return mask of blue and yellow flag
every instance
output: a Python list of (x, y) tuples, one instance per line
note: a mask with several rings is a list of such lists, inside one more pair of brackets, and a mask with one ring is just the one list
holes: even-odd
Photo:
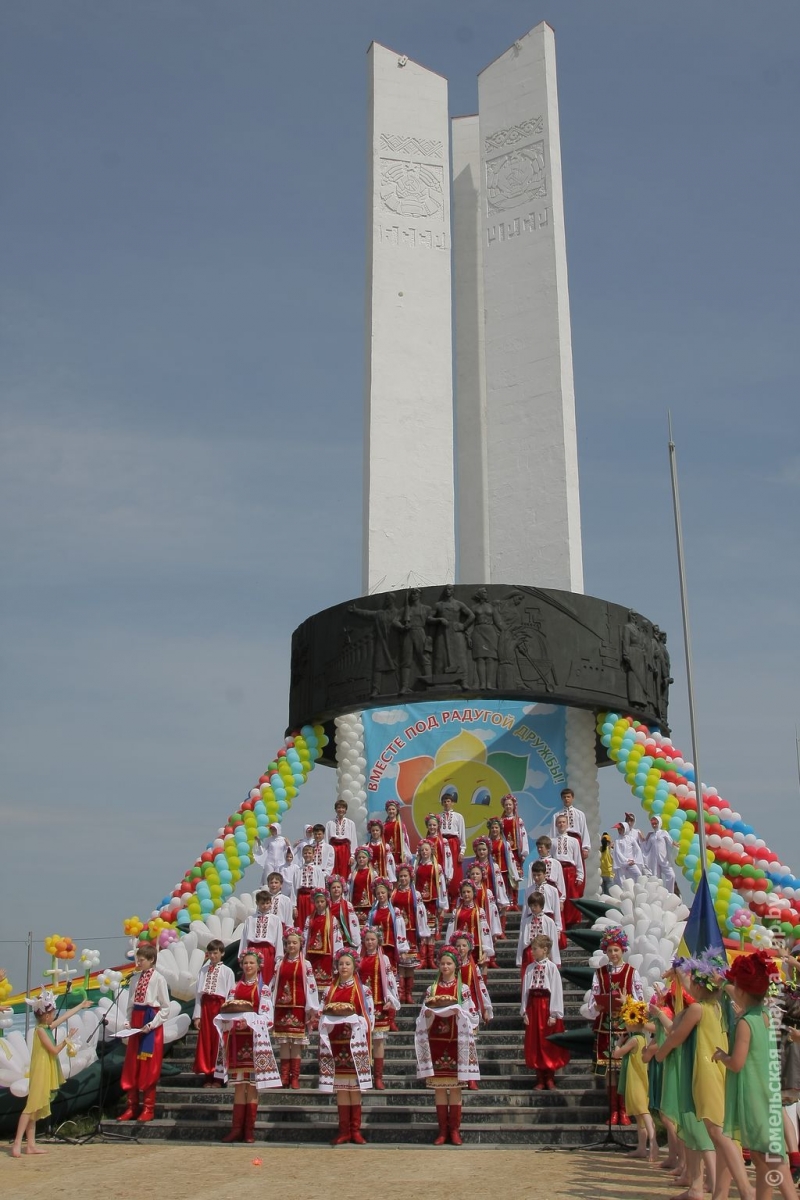
[(723, 938), (706, 876), (702, 875), (693, 901), (682, 939), (677, 952), (679, 957), (696, 958), (709, 951), (725, 955)]

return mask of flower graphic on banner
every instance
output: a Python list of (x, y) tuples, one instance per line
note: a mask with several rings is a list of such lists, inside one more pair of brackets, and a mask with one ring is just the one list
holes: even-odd
[(490, 817), (501, 815), (501, 797), (509, 792), (524, 790), (530, 756), (502, 752), (488, 753), (483, 740), (469, 732), (463, 731), (441, 744), (434, 757), (423, 755), (401, 761), (397, 781), (397, 793), (411, 811), (415, 834), (424, 836), (426, 813), (440, 811), (440, 798), (445, 787), (454, 788), (458, 794), (457, 808), (465, 820), (468, 845), (473, 837), (485, 831), (486, 822)]

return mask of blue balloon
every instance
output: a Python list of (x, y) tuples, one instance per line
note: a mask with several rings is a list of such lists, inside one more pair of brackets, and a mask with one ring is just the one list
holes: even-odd
[(213, 912), (214, 905), (212, 900), (209, 898), (207, 899), (202, 899), (200, 904), (201, 912), (205, 913), (209, 913)]

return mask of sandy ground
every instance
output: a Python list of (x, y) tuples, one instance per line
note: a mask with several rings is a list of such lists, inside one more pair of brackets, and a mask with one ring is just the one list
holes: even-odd
[(478, 1183), (482, 1193), (489, 1186), (495, 1195), (556, 1200), (576, 1197), (591, 1200), (648, 1200), (675, 1195), (667, 1174), (614, 1153), (562, 1152), (510, 1149), (451, 1148), (407, 1149), (356, 1147), (297, 1149), (258, 1144), (252, 1147), (143, 1144), (130, 1146), (98, 1144), (80, 1146), (46, 1144), (47, 1154), (15, 1160), (0, 1153), (0, 1195), (5, 1200), (52, 1200), (63, 1196), (91, 1200), (263, 1200), (281, 1195), (294, 1200), (321, 1200), (332, 1195), (345, 1195), (350, 1200), (375, 1200), (375, 1181), (383, 1179), (391, 1191), (407, 1200), (429, 1200), (443, 1185), (451, 1195), (470, 1195)]

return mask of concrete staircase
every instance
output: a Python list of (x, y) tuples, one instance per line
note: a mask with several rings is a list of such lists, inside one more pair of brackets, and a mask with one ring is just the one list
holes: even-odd
[[(488, 984), (494, 1008), (494, 1021), (479, 1032), (477, 1041), (481, 1078), (478, 1091), (464, 1091), (462, 1134), (465, 1144), (500, 1145), (580, 1146), (604, 1136), (606, 1115), (605, 1090), (593, 1077), (591, 1059), (575, 1057), (557, 1077), (558, 1091), (533, 1091), (533, 1073), (526, 1067), (523, 1054), (524, 1030), (519, 1012), (520, 976), (514, 963), (519, 915), (508, 915), (508, 940), (497, 944), (498, 969), (490, 970)], [(424, 988), (433, 980), (433, 971), (417, 971), (414, 1008), (405, 1007), (397, 1017), (398, 1033), (388, 1035), (384, 1091), (372, 1090), (364, 1095), (363, 1132), (370, 1144), (431, 1144), (437, 1133), (433, 1094), (417, 1080), (413, 1030)], [(191, 1070), (196, 1035), (192, 1032), (172, 1049), (171, 1062), (181, 1073), (164, 1076), (158, 1090), (156, 1118), (146, 1125), (118, 1126), (109, 1121), (108, 1128), (146, 1139), (177, 1139), (215, 1144), (230, 1127), (233, 1089), (200, 1088)], [(320, 1094), (317, 1090), (316, 1035), (305, 1054), (299, 1089), (272, 1089), (261, 1094), (255, 1139), (288, 1144), (327, 1144), (337, 1129), (335, 1097)], [(565, 985), (565, 1028), (586, 1026), (578, 1010), (583, 997), (579, 989)], [(564, 962), (586, 963), (586, 952), (572, 945), (564, 952)], [(628, 1130), (618, 1132), (630, 1141)]]

